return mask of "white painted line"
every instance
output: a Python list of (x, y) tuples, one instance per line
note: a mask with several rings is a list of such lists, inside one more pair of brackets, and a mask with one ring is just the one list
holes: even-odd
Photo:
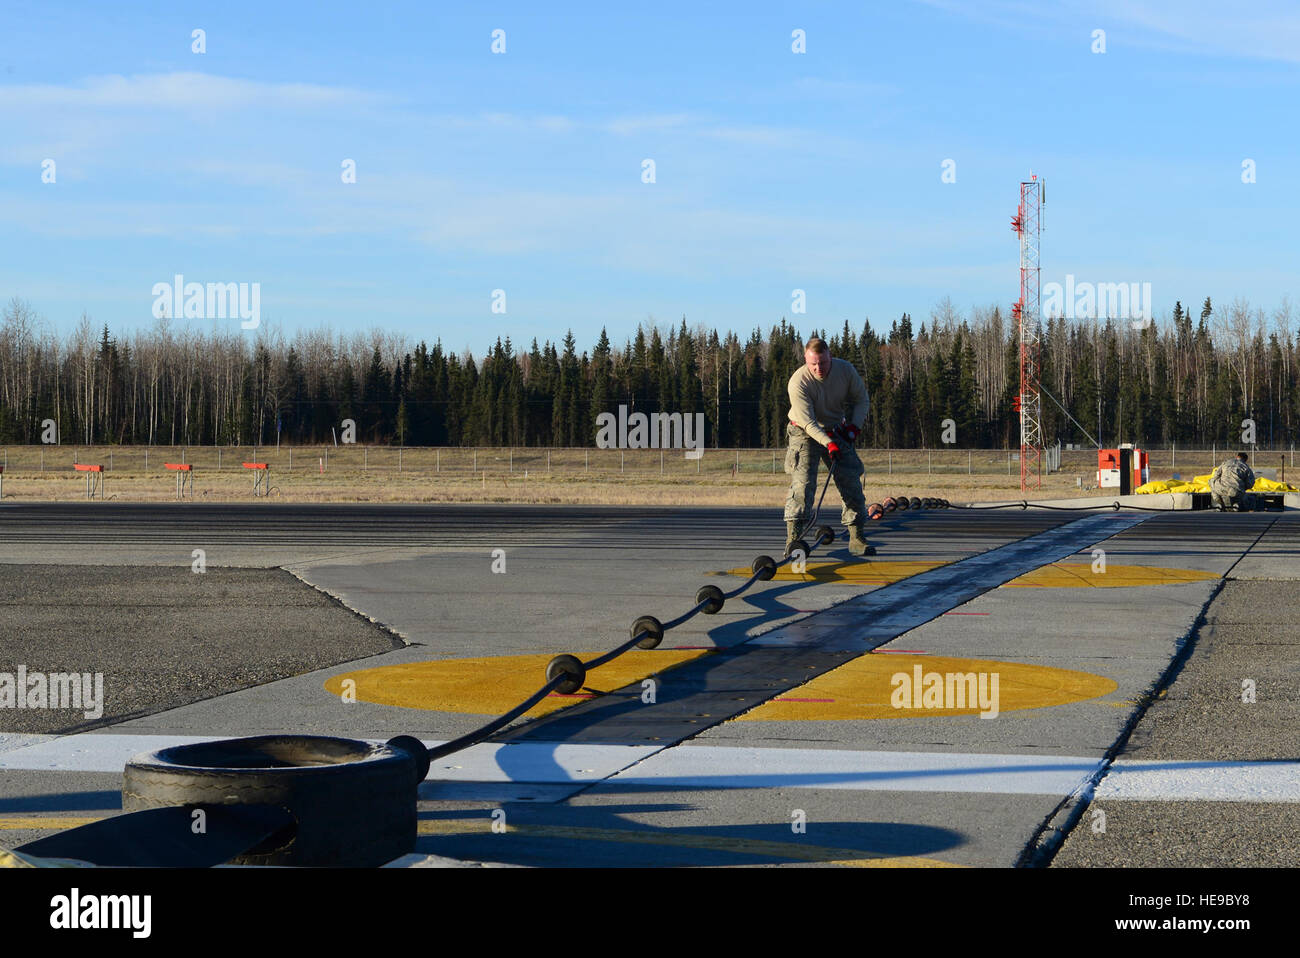
[(437, 761), (432, 766), (425, 781), (485, 783), (545, 783), (549, 784), (588, 783), (602, 780), (658, 751), (662, 746), (588, 745), (525, 742), (510, 744), (480, 744)]
[(0, 770), (46, 770), (84, 772), (121, 772), (126, 762), (138, 753), (178, 745), (217, 740), (225, 736), (196, 736), (97, 734), (87, 733), (57, 737), (0, 755)]
[(56, 738), (57, 736), (49, 734), (23, 733), (0, 733), (0, 754), (13, 751)]
[(891, 791), (1069, 795), (1101, 766), (1101, 758), (1032, 755), (758, 748), (685, 745), (663, 751), (612, 777), (602, 787), (636, 786), (660, 788), (780, 788), (785, 787)]
[[(583, 784), (599, 781), (655, 752), (661, 746), (573, 745), (546, 743), (523, 743), (515, 744), (480, 744), (433, 763), (426, 781), (445, 783), (521, 783), (562, 785)], [(121, 772), (126, 762), (139, 753), (185, 744), (214, 741), (232, 736), (193, 736), (122, 734), (80, 734), (60, 737), (42, 736), (40, 741), (0, 754), (0, 770), (47, 770), (81, 772)], [(430, 747), (444, 743), (440, 740), (424, 741)]]
[(1229, 762), (1193, 761), (1121, 761), (1116, 762), (1096, 789), (1094, 800), (1286, 802), (1300, 802), (1300, 762), (1260, 761)]

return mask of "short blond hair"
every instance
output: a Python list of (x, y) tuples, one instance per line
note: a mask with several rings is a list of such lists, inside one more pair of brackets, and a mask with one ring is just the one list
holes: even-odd
[(811, 351), (818, 354), (829, 353), (829, 346), (824, 340), (818, 337), (814, 337), (807, 341), (805, 348), (805, 352)]

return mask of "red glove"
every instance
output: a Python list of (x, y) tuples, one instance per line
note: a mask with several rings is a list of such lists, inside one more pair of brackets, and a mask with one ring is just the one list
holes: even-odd
[(860, 433), (859, 429), (851, 423), (846, 423), (842, 422), (837, 431), (842, 438), (849, 444), (855, 443)]
[(837, 462), (842, 453), (840, 446), (833, 440), (827, 445), (826, 449), (829, 457), (832, 463)]

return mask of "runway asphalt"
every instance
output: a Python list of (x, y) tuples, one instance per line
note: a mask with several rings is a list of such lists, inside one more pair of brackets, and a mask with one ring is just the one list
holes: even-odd
[[(1297, 644), (1292, 606), (1300, 523), (1294, 512), (1253, 514), (947, 510), (895, 515), (875, 526), (878, 555), (868, 563), (848, 556), (842, 539), (799, 575), (783, 574), (670, 632), (659, 650), (630, 652), (569, 697), (555, 696), (494, 740), (436, 763), (421, 789), (421, 841), (405, 864), (463, 861), (534, 865), (956, 865), (1295, 864), (1300, 782), (1294, 738)], [(625, 641), (634, 617), (669, 619), (691, 607), (701, 584), (735, 588), (757, 553), (780, 555), (783, 529), (774, 510), (486, 506), (70, 505), (0, 504), (0, 668), (103, 674), (105, 712), (0, 709), (0, 847), (120, 811), (121, 763), (132, 753), (170, 741), (284, 732), (444, 741), (471, 730), (542, 683), (545, 661), (563, 651), (590, 658)], [(966, 674), (1000, 680), (996, 709), (899, 693), (916, 676)], [(1240, 703), (1243, 680), (1253, 680), (1254, 702)]]

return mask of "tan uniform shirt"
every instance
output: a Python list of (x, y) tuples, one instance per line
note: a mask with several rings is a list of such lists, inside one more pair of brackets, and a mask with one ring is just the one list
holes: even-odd
[(865, 385), (853, 364), (845, 360), (833, 358), (830, 371), (824, 379), (819, 381), (806, 364), (798, 369), (789, 380), (788, 391), (791, 406), (788, 420), (802, 427), (813, 440), (824, 446), (833, 440), (827, 431), (836, 427), (842, 419), (862, 430), (870, 405)]

